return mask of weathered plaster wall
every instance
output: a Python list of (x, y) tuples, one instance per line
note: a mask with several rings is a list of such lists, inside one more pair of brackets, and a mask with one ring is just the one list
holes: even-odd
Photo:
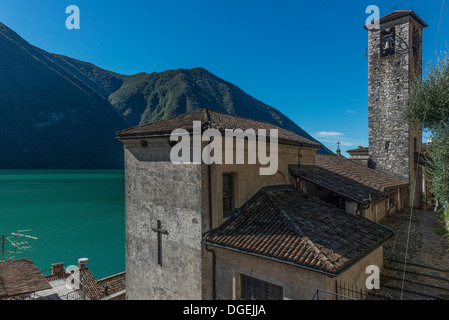
[(310, 300), (317, 289), (325, 289), (326, 285), (325, 275), (320, 273), (304, 269), (278, 262), (260, 258), (246, 254), (224, 249), (216, 248), (217, 262), (217, 298), (221, 300), (227, 300), (240, 299), (240, 280), (239, 275), (242, 274), (283, 287), (284, 300)]
[[(408, 196), (408, 191), (407, 187), (403, 187), (392, 190), (387, 193), (387, 197), (379, 201), (372, 203), (368, 209), (363, 210), (362, 216), (371, 220), (375, 222), (378, 222), (384, 218), (394, 214), (404, 208), (408, 206), (408, 201), (407, 194)], [(390, 197), (392, 199), (390, 202)]]
[[(213, 217), (213, 229), (222, 224), (227, 218), (223, 217), (223, 203), (222, 199), (223, 189), (223, 184), (222, 177), (224, 173), (233, 173), (235, 178), (235, 207), (239, 208), (243, 205), (263, 187), (270, 185), (276, 185), (291, 184), (288, 169), (289, 165), (315, 165), (315, 156), (317, 149), (309, 148), (301, 148), (297, 146), (278, 144), (278, 167), (275, 175), (260, 175), (259, 169), (262, 165), (260, 163), (254, 164), (224, 164), (220, 165), (214, 164), (211, 165), (211, 173), (212, 179), (211, 181), (213, 193), (212, 203)], [(227, 149), (223, 148), (223, 157)], [(269, 148), (267, 148), (267, 154), (269, 154)]]
[[(332, 292), (336, 292), (342, 294), (346, 294), (336, 290), (336, 283), (342, 282), (340, 284), (352, 285), (360, 291), (360, 288), (365, 295), (369, 291), (366, 287), (366, 279), (371, 273), (367, 274), (366, 269), (368, 266), (373, 265), (378, 266), (381, 273), (383, 269), (383, 247), (381, 246), (372, 252), (347, 270), (341, 275), (337, 277), (332, 277), (326, 276), (326, 290)], [(330, 295), (326, 297), (329, 299), (336, 299)], [(355, 296), (353, 297), (358, 299), (360, 298)]]
[[(126, 292), (126, 299), (202, 299), (202, 257), (201, 237), (202, 233), (201, 180), (201, 164), (181, 165), (172, 164), (167, 157), (168, 144), (162, 140), (156, 140), (145, 148), (141, 147), (139, 141), (127, 141), (125, 147), (126, 246), (126, 271), (127, 275)], [(157, 226), (157, 220), (161, 220), (163, 229), (168, 230), (168, 235), (162, 235), (162, 268), (158, 263), (157, 254), (158, 250), (157, 235), (151, 228)]]

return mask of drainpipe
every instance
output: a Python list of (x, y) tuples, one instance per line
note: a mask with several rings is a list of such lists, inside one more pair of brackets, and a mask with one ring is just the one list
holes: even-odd
[[(211, 231), (213, 227), (212, 218), (212, 201), (211, 170), (211, 165), (208, 165), (208, 191), (209, 213), (209, 231)], [(212, 299), (216, 301), (216, 259), (215, 250), (211, 250), (206, 246), (206, 251), (210, 252), (212, 255)]]

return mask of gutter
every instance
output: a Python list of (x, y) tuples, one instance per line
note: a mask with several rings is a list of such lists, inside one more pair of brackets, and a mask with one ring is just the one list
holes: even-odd
[[(204, 236), (203, 241), (204, 244), (240, 253), (258, 257), (264, 259), (270, 260), (303, 269), (310, 271), (321, 273), (325, 275), (333, 278), (338, 277), (358, 262), (367, 256), (386, 242), (394, 237), (395, 235), (394, 231), (383, 226), (382, 227), (392, 232), (392, 234), (378, 243), (367, 249), (367, 251), (356, 258), (349, 263), (342, 269), (335, 273), (330, 272), (319, 269), (314, 268), (301, 265), (288, 261), (282, 260), (274, 257), (270, 257), (256, 253), (248, 252), (238, 249), (221, 245), (211, 243), (206, 240), (207, 234)], [(371, 222), (374, 222), (365, 218), (363, 218)], [(375, 223), (380, 226), (382, 225)]]
[[(206, 251), (211, 253), (212, 255), (212, 300), (216, 300), (217, 296), (216, 291), (216, 257), (215, 250), (212, 250), (208, 248), (207, 244), (206, 243), (205, 249)], [(211, 165), (207, 165), (208, 171), (208, 191), (209, 213), (209, 232), (211, 231), (213, 226), (212, 219), (212, 197), (211, 176)]]

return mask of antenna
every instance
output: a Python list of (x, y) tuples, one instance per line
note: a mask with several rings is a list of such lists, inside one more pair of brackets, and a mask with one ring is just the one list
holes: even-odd
[[(33, 230), (29, 229), (27, 230), (15, 230), (17, 231), (10, 234), (15, 237), (13, 242), (12, 238), (14, 237), (8, 237), (6, 238), (14, 248), (14, 259), (18, 258), (17, 257), (17, 253), (21, 253), (22, 254), (24, 252), (18, 252), (17, 249), (23, 251), (28, 251), (33, 250), (32, 246), (28, 245), (28, 241), (23, 241), (19, 242), (17, 241), (17, 237), (27, 238), (35, 240), (38, 240), (38, 238), (34, 236), (23, 234), (25, 232), (29, 232)], [(8, 260), (9, 258), (9, 253), (12, 252), (8, 250)]]

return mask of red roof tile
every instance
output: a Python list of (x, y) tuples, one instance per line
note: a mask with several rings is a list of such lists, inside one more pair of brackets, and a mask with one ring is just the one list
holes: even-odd
[(30, 259), (18, 259), (16, 260), (0, 261), (0, 299), (10, 298), (11, 297), (24, 295), (43, 290), (51, 289), (52, 287), (39, 270)]
[(92, 300), (99, 300), (119, 292), (125, 290), (126, 284), (126, 277), (125, 272), (120, 273), (98, 280), (96, 280), (88, 267), (84, 267), (86, 268), (80, 269), (80, 273), (84, 276), (85, 282), (85, 293), (87, 297)]
[(342, 196), (357, 202), (362, 203), (371, 200), (378, 200), (384, 197), (385, 193), (388, 189), (402, 187), (408, 185), (407, 181), (400, 180), (385, 173), (374, 170), (360, 164), (354, 161), (340, 156), (318, 154), (315, 159), (316, 163), (315, 168), (291, 168), (290, 171), (293, 176), (304, 179), (329, 190), (333, 191)]
[(356, 149), (348, 150), (345, 152), (352, 153), (368, 153), (369, 151), (369, 147), (364, 147), (360, 146)]
[(288, 186), (266, 187), (260, 191), (242, 208), (240, 213), (230, 219), (217, 229), (204, 234), (203, 243), (258, 256), (334, 275), (339, 274), (361, 257), (378, 247), (394, 235), (391, 230), (363, 218), (346, 213), (342, 210), (323, 201), (306, 195)]

